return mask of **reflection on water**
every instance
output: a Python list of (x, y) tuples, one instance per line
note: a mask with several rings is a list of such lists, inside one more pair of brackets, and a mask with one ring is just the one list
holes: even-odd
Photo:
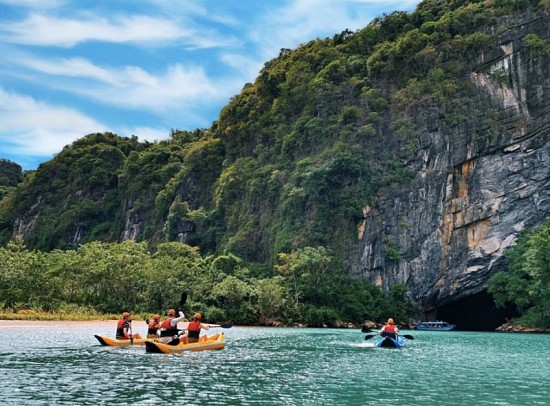
[(490, 405), (550, 404), (550, 336), (543, 335), (455, 332), (410, 332), (415, 338), (402, 350), (372, 348), (375, 339), (364, 340), (365, 335), (358, 330), (259, 328), (226, 328), (226, 349), (177, 355), (148, 354), (143, 347), (112, 348), (100, 346), (93, 334), (113, 335), (115, 321), (112, 326), (84, 325), (55, 327), (27, 325), (14, 328), (0, 328), (0, 396), (5, 404), (21, 405), (28, 404), (123, 404), (146, 405), (178, 404), (193, 405), (372, 405), (382, 403), (400, 405)]

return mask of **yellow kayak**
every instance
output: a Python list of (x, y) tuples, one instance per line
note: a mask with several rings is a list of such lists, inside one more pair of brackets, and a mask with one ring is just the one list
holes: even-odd
[(94, 335), (97, 340), (102, 344), (100, 345), (108, 346), (112, 346), (119, 347), (135, 345), (144, 345), (146, 342), (154, 340), (149, 338), (142, 338), (130, 340), (120, 340), (115, 338), (104, 336)]
[(146, 340), (145, 344), (146, 348), (146, 352), (155, 353), (176, 354), (191, 351), (220, 350), (224, 348), (225, 344), (225, 337), (223, 333), (218, 333), (208, 336), (203, 336), (199, 342), (186, 344), (180, 344), (173, 346), (157, 342)]

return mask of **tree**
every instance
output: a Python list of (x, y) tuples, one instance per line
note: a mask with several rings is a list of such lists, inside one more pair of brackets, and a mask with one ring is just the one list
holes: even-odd
[(550, 327), (550, 221), (546, 221), (537, 231), (525, 231), (521, 233), (515, 246), (505, 253), (509, 267), (508, 271), (497, 272), (488, 280), (488, 292), (492, 294), (496, 305), (503, 308), (506, 303), (514, 303), (522, 315), (520, 322), (526, 325), (536, 327)]

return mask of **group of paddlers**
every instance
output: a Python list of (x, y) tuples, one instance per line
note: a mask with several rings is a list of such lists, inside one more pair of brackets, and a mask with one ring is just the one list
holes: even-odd
[[(155, 340), (162, 343), (173, 345), (194, 343), (200, 341), (200, 333), (202, 329), (208, 330), (209, 326), (201, 322), (202, 315), (196, 312), (187, 325), (186, 330), (179, 330), (177, 324), (185, 319), (184, 313), (179, 310), (179, 317), (176, 317), (176, 309), (169, 309), (167, 313), (167, 318), (161, 322), (161, 316), (158, 314), (153, 315), (151, 320), (147, 322), (148, 327), (147, 334), (147, 338)], [(117, 322), (116, 338), (120, 340), (130, 340), (143, 338), (139, 333), (133, 333), (131, 323), (132, 321), (130, 312), (123, 312), (122, 319)]]

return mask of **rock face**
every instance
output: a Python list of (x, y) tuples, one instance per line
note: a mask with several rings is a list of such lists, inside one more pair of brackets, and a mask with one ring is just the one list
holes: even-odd
[[(523, 228), (535, 228), (550, 217), (550, 97), (549, 18), (526, 14), (513, 21), (506, 21), (507, 29), (500, 34), (495, 52), (484, 53), (471, 62), (470, 74), (462, 78), (462, 89), (453, 109), (430, 102), (417, 105), (410, 117), (419, 130), (417, 159), (407, 165), (417, 174), (412, 182), (386, 188), (373, 206), (365, 208), (365, 218), (359, 228), (359, 248), (351, 260), (354, 274), (366, 278), (386, 288), (396, 283), (406, 283), (414, 304), (426, 311), (482, 291), (489, 276), (502, 267), (504, 251), (514, 243)], [(546, 42), (547, 50), (534, 58), (524, 46), (524, 37), (529, 34), (535, 34)], [(449, 116), (463, 114), (467, 111), (471, 113), (463, 120), (450, 123)]]

